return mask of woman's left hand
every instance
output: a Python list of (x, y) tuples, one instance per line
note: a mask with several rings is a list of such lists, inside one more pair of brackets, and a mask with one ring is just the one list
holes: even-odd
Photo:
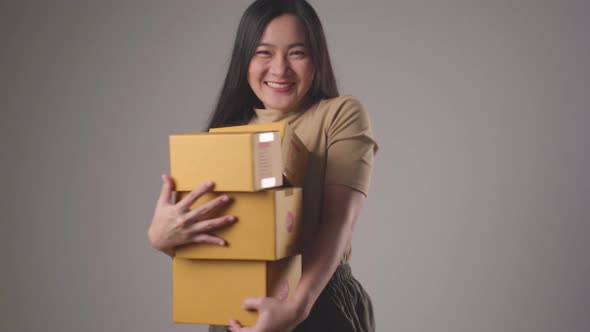
[(304, 315), (300, 307), (294, 302), (289, 300), (283, 301), (274, 298), (265, 297), (259, 298), (246, 298), (241, 309), (258, 311), (258, 319), (255, 325), (250, 327), (243, 327), (240, 323), (235, 320), (230, 320), (229, 330), (233, 332), (291, 332), (299, 323), (305, 319)]

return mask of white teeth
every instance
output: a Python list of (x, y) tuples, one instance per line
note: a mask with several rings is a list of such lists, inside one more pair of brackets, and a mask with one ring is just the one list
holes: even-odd
[(266, 82), (267, 85), (273, 88), (286, 88), (290, 86), (291, 84), (292, 83), (278, 84), (280, 83), (270, 82)]

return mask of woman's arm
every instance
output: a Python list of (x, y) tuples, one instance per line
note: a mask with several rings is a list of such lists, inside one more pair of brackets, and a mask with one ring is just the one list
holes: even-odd
[(289, 300), (282, 302), (273, 298), (249, 298), (244, 301), (243, 309), (258, 311), (259, 317), (255, 326), (249, 327), (243, 327), (234, 320), (230, 321), (230, 330), (236, 332), (273, 331), (290, 331), (308, 317), (313, 305), (339, 265), (352, 235), (352, 231), (359, 215), (365, 200), (364, 194), (347, 186), (341, 185), (326, 185), (324, 188), (322, 218), (318, 233), (312, 244), (303, 254), (303, 260), (304, 264), (301, 279), (293, 295)]
[(323, 199), (322, 219), (317, 237), (313, 241), (313, 245), (304, 254), (304, 263), (302, 276), (292, 299), (301, 310), (302, 320), (307, 317), (313, 305), (341, 262), (348, 244), (351, 238), (354, 227), (365, 200), (365, 194), (346, 186), (340, 185), (326, 185), (324, 190)]

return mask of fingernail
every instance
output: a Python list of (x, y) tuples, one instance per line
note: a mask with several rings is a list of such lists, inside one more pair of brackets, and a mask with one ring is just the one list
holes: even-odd
[(229, 200), (229, 196), (225, 195), (224, 194), (221, 198), (222, 201), (224, 202), (228, 202)]
[(235, 220), (237, 219), (233, 216), (229, 216), (228, 219), (228, 221), (233, 222), (237, 221)]
[(213, 183), (212, 181), (208, 181), (204, 184), (208, 187), (210, 187), (214, 184)]
[(218, 243), (220, 246), (224, 246), (225, 245), (225, 241), (218, 241)]

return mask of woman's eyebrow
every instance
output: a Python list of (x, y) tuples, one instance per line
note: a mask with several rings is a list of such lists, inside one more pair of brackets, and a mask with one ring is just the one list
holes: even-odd
[[(306, 45), (305, 44), (301, 42), (296, 42), (298, 43), (295, 43), (288, 45), (288, 48), (299, 47), (306, 47)], [(276, 45), (269, 43), (259, 43), (258, 46), (276, 47)]]

